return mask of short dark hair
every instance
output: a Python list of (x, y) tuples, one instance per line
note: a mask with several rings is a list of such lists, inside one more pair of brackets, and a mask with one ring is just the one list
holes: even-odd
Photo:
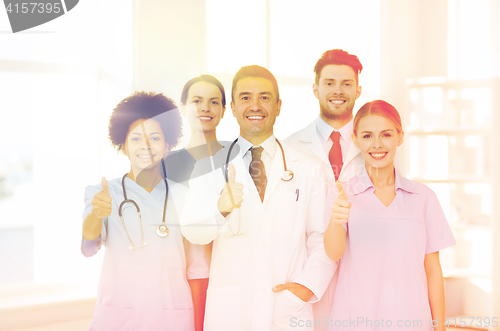
[(256, 65), (252, 65), (248, 66), (245, 66), (239, 69), (235, 75), (233, 79), (232, 86), (232, 90), (231, 97), (234, 102), (234, 94), (236, 91), (236, 86), (238, 81), (245, 78), (252, 77), (259, 77), (267, 79), (271, 82), (275, 90), (278, 102), (279, 98), (279, 93), (278, 84), (276, 79), (272, 73), (266, 68)]
[(158, 120), (166, 141), (170, 148), (176, 146), (182, 134), (182, 122), (179, 110), (174, 101), (161, 93), (147, 92), (142, 91), (140, 92), (136, 91), (131, 95), (121, 101), (114, 109), (110, 117), (110, 121), (108, 127), (109, 139), (112, 145), (119, 151), (121, 150), (121, 145), (125, 143), (128, 132), (132, 123), (141, 119), (145, 120), (150, 119)]
[(324, 67), (328, 65), (346, 65), (352, 68), (355, 74), (356, 79), (356, 83), (359, 84), (358, 75), (362, 72), (363, 67), (358, 58), (358, 57), (343, 50), (339, 49), (332, 49), (334, 50), (329, 50), (323, 53), (319, 60), (317, 62), (314, 68), (315, 76), (315, 81), (318, 85), (321, 74), (321, 72)]
[(366, 116), (371, 115), (376, 115), (381, 116), (393, 123), (398, 133), (402, 133), (402, 124), (400, 115), (396, 108), (388, 102), (381, 100), (375, 100), (370, 102), (365, 103), (358, 111), (355, 116), (353, 122), (353, 133), (357, 136), (357, 130), (360, 119)]
[(198, 82), (205, 82), (210, 83), (216, 85), (219, 89), (222, 95), (222, 99), (221, 101), (224, 108), (226, 105), (226, 100), (225, 91), (224, 87), (220, 81), (212, 75), (205, 74), (197, 77), (195, 77), (189, 80), (184, 86), (181, 95), (181, 102), (184, 106), (186, 104), (188, 95), (188, 92), (191, 86)]

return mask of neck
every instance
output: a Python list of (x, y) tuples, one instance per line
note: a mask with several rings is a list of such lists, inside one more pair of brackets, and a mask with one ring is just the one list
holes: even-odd
[(322, 114), (320, 114), (321, 119), (336, 130), (339, 130), (351, 121), (353, 117), (352, 112), (349, 117), (343, 118), (339, 118), (331, 119), (327, 118)]
[(270, 137), (271, 137), (272, 133), (273, 135), (272, 131), (269, 135), (265, 136), (248, 136), (244, 134), (240, 131), (240, 135), (245, 139), (251, 143), (252, 143), (253, 146), (258, 146), (260, 145)]
[(127, 176), (129, 178), (136, 182), (139, 185), (149, 192), (151, 192), (158, 183), (163, 179), (159, 170), (159, 164), (150, 168), (146, 169), (139, 170), (132, 167)]
[(206, 131), (196, 130), (192, 129), (191, 132), (191, 136), (189, 141), (185, 149), (207, 144), (213, 141), (218, 143), (216, 135), (216, 130)]
[[(215, 155), (222, 147), (222, 146), (217, 140), (216, 134), (215, 130), (206, 132), (194, 130), (192, 130), (190, 141), (188, 143), (185, 148), (188, 152), (194, 159), (198, 161), (202, 158)], [(206, 148), (199, 147), (201, 146), (206, 146)]]
[(391, 185), (394, 185), (395, 181), (395, 172), (394, 167), (392, 162), (389, 166), (382, 168), (373, 167), (367, 164), (366, 165), (366, 169), (369, 176), (375, 188), (384, 187)]

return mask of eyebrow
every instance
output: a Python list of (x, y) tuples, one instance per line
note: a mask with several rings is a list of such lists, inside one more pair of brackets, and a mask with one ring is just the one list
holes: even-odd
[[(272, 93), (267, 91), (263, 91), (265, 92), (260, 92), (256, 93), (256, 94), (261, 95), (272, 95)], [(241, 92), (239, 95), (240, 97), (243, 96), (255, 94), (250, 92)]]
[[(200, 96), (195, 95), (194, 97), (193, 95), (191, 99), (196, 98), (204, 99), (202, 98), (204, 97)], [(219, 99), (221, 98), (218, 97), (213, 97), (208, 100)]]
[[(135, 135), (139, 135), (143, 136), (143, 133), (133, 132), (129, 134)], [(161, 133), (159, 132), (153, 132), (148, 135), (159, 134), (161, 135)]]
[[(395, 131), (392, 129), (388, 129), (381, 131), (381, 133), (392, 131)], [(363, 131), (360, 133), (372, 133), (374, 132), (368, 131)]]
[[(322, 81), (336, 81), (336, 79), (332, 78), (326, 78), (322, 79)], [(344, 82), (355, 82), (355, 80), (351, 79), (344, 79), (340, 81)]]

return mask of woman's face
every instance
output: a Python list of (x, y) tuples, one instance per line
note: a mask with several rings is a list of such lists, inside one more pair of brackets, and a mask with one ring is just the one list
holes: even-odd
[(132, 168), (136, 171), (140, 171), (144, 169), (149, 169), (157, 166), (169, 149), (169, 145), (166, 143), (164, 135), (160, 125), (156, 120), (150, 119), (140, 119), (130, 124), (129, 131), (127, 135), (125, 143), (123, 147), (123, 153), (129, 158)]
[(388, 167), (392, 168), (395, 155), (398, 147), (403, 143), (404, 137), (404, 132), (398, 133), (394, 124), (389, 120), (382, 116), (376, 115), (366, 115), (358, 121), (357, 135), (352, 134), (353, 142), (355, 146), (359, 148), (367, 166), (373, 167), (381, 169)]
[(189, 125), (193, 128), (207, 132), (215, 130), (224, 114), (225, 109), (222, 105), (222, 96), (221, 92), (217, 86), (207, 82), (202, 81), (194, 84), (189, 88), (184, 113), (187, 116)]

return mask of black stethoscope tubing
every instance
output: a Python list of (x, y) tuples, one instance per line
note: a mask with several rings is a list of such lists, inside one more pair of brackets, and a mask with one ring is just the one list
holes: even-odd
[[(127, 198), (126, 190), (125, 185), (125, 179), (129, 173), (126, 173), (122, 178), (122, 187), (124, 198), (119, 207), (118, 212), (126, 231), (130, 241), (134, 247), (144, 246), (142, 221), (141, 212), (139, 207), (137, 203), (133, 200)], [(142, 242), (140, 246), (134, 244), (131, 239), (129, 235), (123, 219), (122, 210), (123, 205), (127, 203), (132, 203), (135, 207), (140, 219), (141, 224), (141, 228)], [(166, 178), (166, 169), (165, 164), (163, 158), (161, 162), (162, 164), (163, 172), (162, 177), (164, 181), (166, 189), (163, 214), (162, 220), (162, 224), (157, 227), (157, 232), (160, 237), (164, 237), (168, 235), (168, 228), (165, 224), (166, 210), (167, 206), (168, 198), (169, 187)]]
[[(294, 175), (292, 170), (287, 170), (287, 166), (286, 163), (284, 150), (281, 144), (278, 139), (274, 138), (278, 144), (280, 148), (282, 153), (284, 169), (284, 173), (288, 175), (286, 177), (282, 176), (281, 180), (285, 181), (289, 181), (293, 179)], [(226, 182), (226, 183), (229, 181), (228, 176), (228, 169), (229, 161), (232, 150), (234, 146), (237, 143), (238, 139), (237, 137), (231, 144), (227, 155), (226, 160), (224, 167), (224, 174)]]

